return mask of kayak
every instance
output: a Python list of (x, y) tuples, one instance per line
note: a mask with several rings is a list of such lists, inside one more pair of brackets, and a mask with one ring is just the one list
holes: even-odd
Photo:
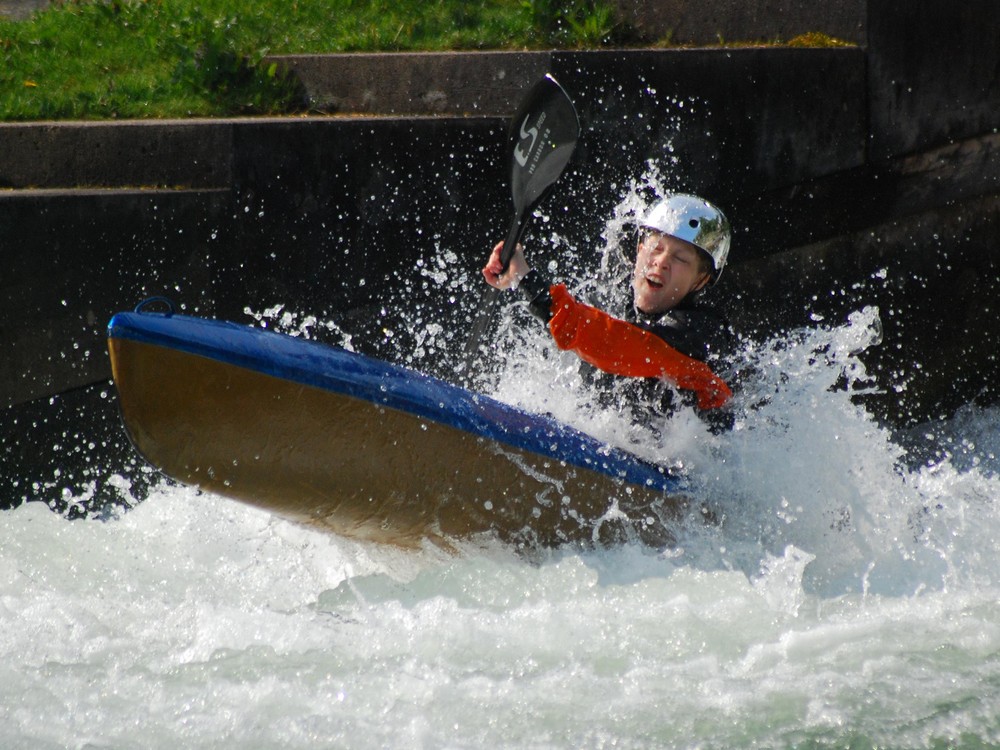
[(422, 373), (340, 348), (255, 327), (177, 314), (169, 300), (148, 300), (131, 312), (116, 313), (109, 323), (109, 351), (124, 427), (135, 449), (148, 463), (173, 480), (262, 508), (281, 517), (319, 527), (344, 536), (406, 547), (419, 547), (428, 541), (449, 549), (459, 540), (489, 535), (521, 547), (552, 547), (569, 543), (608, 544), (633, 540), (660, 547), (673, 542), (671, 529), (686, 506), (684, 477), (545, 415), (533, 414)]

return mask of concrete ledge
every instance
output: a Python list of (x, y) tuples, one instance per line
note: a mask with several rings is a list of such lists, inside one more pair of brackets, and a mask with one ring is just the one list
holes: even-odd
[(550, 70), (550, 53), (479, 52), (466, 54), (449, 53), (336, 54), (277, 56), (268, 59), (278, 62), (298, 77), (306, 91), (311, 109), (325, 113), (404, 115), (487, 115), (506, 116), (515, 109), (526, 87)]

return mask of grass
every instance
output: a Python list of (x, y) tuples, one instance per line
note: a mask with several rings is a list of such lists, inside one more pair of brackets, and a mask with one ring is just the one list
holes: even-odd
[(320, 52), (591, 47), (620, 42), (612, 6), (599, 0), (306, 0), (64, 0), (24, 21), (0, 21), (0, 121), (81, 118), (147, 118), (292, 113), (302, 108), (301, 97), (293, 82), (284, 79), (276, 66), (261, 63), (270, 54)]
[[(49, 8), (23, 21), (0, 21), (0, 121), (136, 118), (286, 114), (302, 111), (306, 105), (297, 86), (264, 58), (271, 54), (365, 51), (583, 48), (642, 43), (617, 17), (613, 0), (55, 0)], [(804, 44), (824, 46), (837, 42), (818, 35)]]

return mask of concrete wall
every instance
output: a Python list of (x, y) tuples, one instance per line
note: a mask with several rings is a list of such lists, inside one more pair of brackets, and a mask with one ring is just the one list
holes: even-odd
[(228, 121), (156, 120), (158, 121), (13, 123), (3, 124), (3, 148), (0, 152), (0, 189), (132, 187), (139, 188), (229, 188), (232, 183), (232, 130)]
[(668, 41), (675, 44), (707, 45), (721, 42), (787, 41), (798, 35), (810, 32), (820, 32), (856, 44), (865, 44), (866, 0), (618, 0), (618, 6), (624, 18), (646, 39)]
[(911, 2), (907, 0), (868, 0), (871, 10), (869, 17), (870, 83), (872, 130), (872, 159), (882, 159), (943, 145), (982, 134), (996, 133), (1000, 122), (1000, 3), (989, 0), (974, 0), (970, 2)]
[[(657, 163), (686, 189), (714, 196), (720, 203), (732, 207), (733, 220), (744, 232), (742, 251), (753, 256), (773, 249), (770, 229), (756, 222), (753, 197), (821, 176), (855, 168), (866, 162), (865, 56), (860, 49), (760, 49), (686, 50), (553, 54), (553, 71), (577, 99), (580, 115), (587, 128), (585, 136), (588, 158), (622, 180), (640, 173), (649, 159)], [(804, 227), (785, 227), (780, 234), (782, 243), (797, 243), (812, 232)]]
[(0, 358), (0, 375), (4, 406), (55, 394), (109, 377), (104, 330), (112, 313), (131, 308), (145, 296), (181, 290), (188, 307), (206, 310), (212, 283), (205, 260), (210, 251), (212, 230), (229, 222), (230, 191), (82, 191), (30, 191), (0, 196), (0, 253), (4, 268), (0, 278), (0, 342), (5, 355)]

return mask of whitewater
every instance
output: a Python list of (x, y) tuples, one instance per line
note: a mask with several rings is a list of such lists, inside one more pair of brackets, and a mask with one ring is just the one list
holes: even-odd
[[(713, 435), (693, 412), (683, 411), (645, 428), (589, 401), (572, 357), (556, 351), (526, 313), (510, 308), (500, 324), (493, 396), (547, 414), (686, 473), (698, 507), (679, 525), (677, 546), (518, 551), (488, 540), (468, 541), (455, 554), (432, 547), (414, 552), (366, 545), (291, 524), (229, 500), (155, 479), (146, 498), (132, 498), (133, 479), (117, 465), (104, 470), (133, 508), (73, 521), (36, 502), (0, 514), (0, 747), (7, 748), (751, 748), (968, 748), (1000, 746), (1000, 513), (1000, 410), (969, 405), (950, 419), (901, 432), (879, 425), (858, 399), (882, 386), (867, 376), (861, 354), (879, 341), (880, 312), (863, 305), (845, 321), (822, 321), (786, 336), (743, 341), (734, 429)], [(443, 328), (415, 317), (410, 363), (420, 366), (449, 345)], [(312, 325), (276, 308), (257, 319), (301, 336)], [(421, 274), (443, 283), (448, 253)]]

